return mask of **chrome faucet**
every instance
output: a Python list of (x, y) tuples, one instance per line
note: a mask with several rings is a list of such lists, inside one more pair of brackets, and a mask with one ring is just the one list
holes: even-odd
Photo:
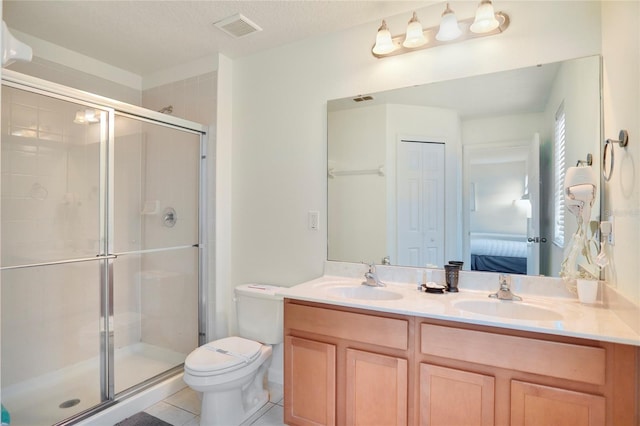
[(371, 264), (368, 264), (369, 268), (367, 272), (364, 275), (366, 280), (362, 282), (362, 285), (370, 286), (375, 287), (381, 287), (385, 286), (385, 284), (379, 280), (379, 279), (375, 271), (375, 266), (373, 263), (369, 263)]
[(511, 277), (508, 275), (499, 274), (500, 289), (497, 292), (489, 295), (492, 298), (496, 298), (500, 300), (521, 301), (522, 298), (512, 293), (510, 288), (511, 282)]

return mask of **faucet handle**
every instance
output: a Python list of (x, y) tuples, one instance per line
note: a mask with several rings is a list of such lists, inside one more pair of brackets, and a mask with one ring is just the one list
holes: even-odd
[(511, 285), (511, 276), (506, 274), (500, 274), (499, 277), (500, 288), (503, 289), (510, 289)]
[(367, 265), (369, 268), (368, 272), (370, 273), (374, 273), (375, 271), (375, 263), (373, 262), (368, 263), (368, 262), (361, 261), (361, 263)]

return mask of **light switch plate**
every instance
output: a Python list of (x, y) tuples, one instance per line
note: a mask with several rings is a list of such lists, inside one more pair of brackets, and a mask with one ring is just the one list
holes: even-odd
[(315, 231), (319, 230), (319, 211), (309, 211), (308, 214), (308, 226), (309, 230), (313, 230)]

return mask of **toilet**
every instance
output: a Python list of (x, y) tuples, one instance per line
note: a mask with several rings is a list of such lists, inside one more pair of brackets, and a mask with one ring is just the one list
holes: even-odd
[(202, 393), (200, 426), (225, 425), (239, 425), (253, 414), (269, 400), (269, 394), (266, 388), (266, 374), (271, 363), (272, 345), (281, 343), (283, 339), (283, 297), (278, 294), (282, 287), (254, 284), (246, 284), (234, 288), (238, 328), (238, 336), (227, 337), (210, 342), (196, 349), (187, 356), (184, 366), (184, 382), (194, 390)]

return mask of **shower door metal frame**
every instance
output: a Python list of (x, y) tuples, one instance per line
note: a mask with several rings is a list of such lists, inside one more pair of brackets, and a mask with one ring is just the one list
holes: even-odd
[[(198, 208), (198, 243), (188, 248), (198, 247), (198, 330), (196, 331), (199, 345), (205, 341), (207, 334), (207, 307), (208, 293), (206, 283), (208, 257), (206, 243), (207, 228), (206, 211), (206, 149), (208, 128), (204, 125), (89, 93), (12, 71), (2, 69), (2, 85), (99, 110), (108, 115), (108, 129), (101, 128), (99, 175), (100, 188), (99, 225), (99, 253), (96, 257), (72, 259), (31, 264), (0, 267), (0, 270), (6, 270), (82, 262), (100, 261), (100, 361), (101, 403), (55, 424), (66, 425), (86, 419), (124, 399), (136, 394), (168, 377), (172, 376), (182, 370), (182, 365), (177, 366), (122, 392), (115, 394), (114, 373), (114, 332), (113, 267), (117, 254), (113, 254), (114, 206), (114, 169), (115, 115), (123, 116), (199, 135), (200, 141)], [(136, 253), (154, 252), (159, 250), (143, 250)], [(178, 249), (180, 247), (173, 247), (168, 250)]]

